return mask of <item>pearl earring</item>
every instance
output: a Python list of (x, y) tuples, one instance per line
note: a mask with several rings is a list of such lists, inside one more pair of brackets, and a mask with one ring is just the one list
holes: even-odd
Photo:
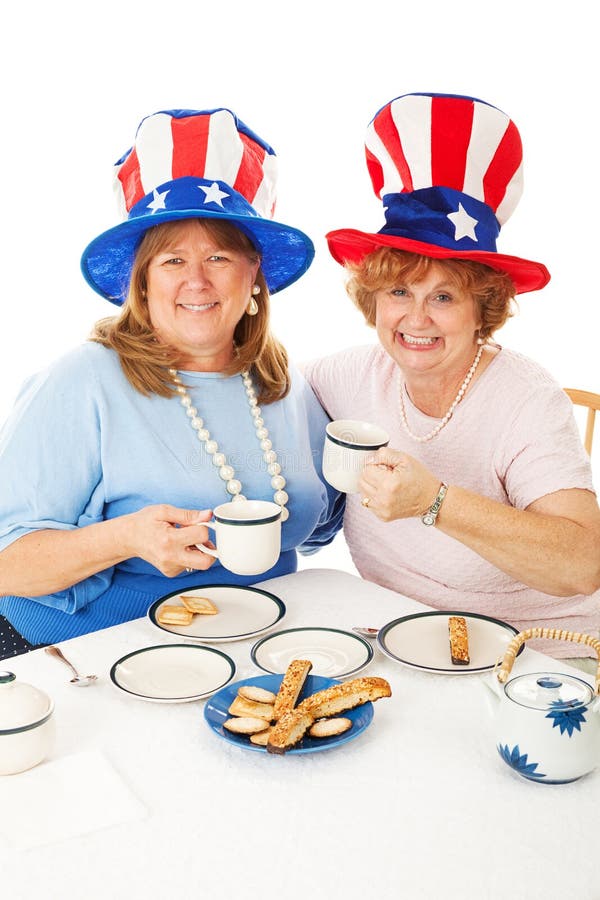
[(246, 313), (250, 316), (255, 316), (258, 312), (258, 305), (254, 297), (251, 297), (248, 304), (246, 309)]
[(258, 284), (254, 284), (251, 291), (252, 295), (257, 296), (260, 292), (260, 287)]

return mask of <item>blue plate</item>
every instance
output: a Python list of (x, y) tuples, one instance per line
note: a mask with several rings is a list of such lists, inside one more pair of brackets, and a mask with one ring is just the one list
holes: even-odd
[[(230, 683), (212, 696), (206, 703), (204, 710), (205, 720), (216, 734), (227, 741), (244, 749), (266, 753), (265, 747), (251, 743), (248, 736), (233, 733), (223, 728), (224, 721), (231, 717), (228, 711), (229, 707), (237, 695), (239, 687), (246, 685), (253, 685), (277, 693), (284, 675), (264, 675)], [(325, 738), (312, 738), (307, 736), (284, 755), (310, 753), (334, 748), (355, 738), (368, 727), (373, 717), (373, 706), (370, 701), (352, 709), (339, 714), (352, 720), (352, 727), (342, 734)], [(321, 676), (308, 675), (298, 701), (311, 694), (341, 682)]]

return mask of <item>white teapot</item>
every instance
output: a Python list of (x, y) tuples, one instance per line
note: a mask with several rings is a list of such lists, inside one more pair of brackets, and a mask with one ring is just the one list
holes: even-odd
[(516, 656), (524, 641), (537, 637), (570, 640), (589, 645), (600, 655), (600, 641), (588, 635), (554, 629), (533, 628), (517, 634), (508, 646), (499, 669), (494, 670), (488, 683), (494, 695), (494, 727), (497, 750), (503, 760), (516, 772), (529, 780), (547, 784), (560, 784), (573, 781), (590, 772), (600, 763), (600, 661), (594, 688), (581, 678), (564, 673), (547, 671), (523, 674), (507, 680)]

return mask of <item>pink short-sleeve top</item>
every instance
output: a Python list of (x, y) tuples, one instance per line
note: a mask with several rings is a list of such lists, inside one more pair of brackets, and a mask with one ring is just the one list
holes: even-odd
[[(352, 348), (306, 364), (303, 371), (330, 417), (364, 419), (384, 427), (390, 435), (389, 446), (414, 456), (442, 480), (520, 509), (545, 495), (571, 487), (594, 491), (590, 463), (583, 447), (569, 398), (546, 370), (523, 355), (502, 347), (459, 405), (443, 430), (431, 442), (419, 443), (410, 438), (401, 422), (399, 392), (404, 389), (404, 401), (412, 432), (426, 435), (438, 422), (411, 405), (399, 368), (379, 344)], [(348, 495), (343, 531), (354, 562), (361, 576), (436, 608), (478, 612), (508, 621), (520, 630), (537, 625), (581, 631), (597, 635), (600, 624), (600, 591), (590, 596), (554, 597), (519, 583), (460, 542), (434, 528), (426, 528), (418, 518), (383, 523), (361, 506), (359, 496)], [(574, 644), (553, 643), (552, 654), (572, 657), (578, 651)]]

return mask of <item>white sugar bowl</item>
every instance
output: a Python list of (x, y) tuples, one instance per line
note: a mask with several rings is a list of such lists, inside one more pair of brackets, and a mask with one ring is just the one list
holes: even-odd
[(41, 690), (29, 684), (18, 682), (14, 674), (7, 671), (0, 671), (0, 775), (9, 775), (24, 771), (37, 765), (49, 754), (53, 746), (55, 731), (53, 700)]

